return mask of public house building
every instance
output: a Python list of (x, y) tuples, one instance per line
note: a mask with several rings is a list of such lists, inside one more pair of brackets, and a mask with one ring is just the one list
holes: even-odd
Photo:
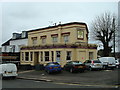
[(81, 61), (83, 62), (88, 59), (96, 59), (97, 57), (97, 45), (95, 44), (88, 44), (88, 29), (86, 24), (85, 23), (77, 22), (70, 22), (72, 23), (60, 24), (53, 26), (51, 26), (34, 30), (32, 30), (28, 31), (28, 45), (24, 47), (22, 47), (20, 52), (21, 54), (21, 59), (20, 61), (22, 65), (26, 65), (28, 64), (34, 66), (38, 64), (44, 64), (44, 65), (49, 62), (59, 62), (62, 66), (62, 67), (67, 63), (65, 62), (72, 61)]

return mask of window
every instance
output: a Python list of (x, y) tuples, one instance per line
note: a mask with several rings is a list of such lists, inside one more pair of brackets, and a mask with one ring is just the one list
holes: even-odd
[(7, 46), (4, 46), (4, 52), (7, 52)]
[(36, 45), (37, 43), (37, 39), (33, 39), (33, 45)]
[(31, 62), (33, 59), (33, 52), (31, 52), (30, 55), (31, 59), (30, 57)]
[(67, 51), (66, 61), (67, 60), (71, 60), (71, 51)]
[(24, 53), (22, 51), (22, 62), (24, 59)]
[(64, 42), (68, 42), (69, 40), (69, 35), (65, 35), (64, 38)]
[(37, 37), (33, 37), (31, 38), (32, 40), (32, 44), (35, 45), (37, 44)]
[(84, 31), (82, 30), (78, 30), (77, 33), (77, 38), (79, 39), (83, 39), (84, 37)]
[(52, 37), (52, 39), (53, 43), (59, 42), (58, 41), (58, 37)]
[(93, 59), (93, 52), (89, 52), (89, 58), (90, 60)]
[(56, 51), (56, 62), (60, 63), (58, 62), (60, 62), (61, 52), (60, 51)]
[(78, 64), (82, 64), (82, 62), (78, 61), (73, 61), (72, 63), (76, 65)]
[(29, 52), (25, 52), (25, 61), (28, 61), (29, 59)]
[(53, 60), (54, 62), (54, 51), (51, 51), (52, 62)]
[(43, 61), (43, 52), (41, 52), (41, 61)]
[(49, 51), (46, 51), (45, 54), (45, 61), (49, 61)]
[(42, 38), (42, 44), (45, 44), (46, 42), (46, 38)]

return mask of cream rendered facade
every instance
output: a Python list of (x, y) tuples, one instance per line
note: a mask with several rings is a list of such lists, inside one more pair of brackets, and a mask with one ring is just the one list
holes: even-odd
[(33, 65), (33, 66), (37, 64), (45, 64), (49, 62), (59, 62), (63, 67), (65, 63), (66, 64), (67, 61), (81, 61), (83, 62), (88, 59), (96, 59), (97, 57), (97, 45), (93, 44), (88, 44), (88, 29), (86, 24), (85, 23), (75, 22), (71, 22), (73, 23), (60, 24), (56, 26), (54, 26), (38, 29), (29, 31), (28, 34), (28, 46), (22, 47), (20, 53), (21, 51), (21, 59), (20, 61), (22, 65), (27, 64)]

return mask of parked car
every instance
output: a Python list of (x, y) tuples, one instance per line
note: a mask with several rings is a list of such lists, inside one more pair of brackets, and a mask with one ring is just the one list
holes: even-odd
[(101, 70), (103, 67), (102, 63), (98, 60), (87, 60), (83, 63), (86, 65), (86, 69), (90, 70), (90, 71), (94, 69), (96, 69)]
[(87, 68), (86, 67), (81, 61), (69, 61), (71, 62), (67, 62), (64, 66), (64, 69), (71, 72), (72, 73), (76, 71), (83, 72), (85, 72), (83, 71)]
[(114, 57), (100, 57), (102, 58), (97, 58), (102, 62), (103, 66), (103, 69), (107, 69), (111, 68), (112, 69), (116, 68), (116, 62)]
[(119, 68), (120, 66), (120, 62), (118, 58), (116, 61), (115, 59), (116, 64), (116, 68)]
[(0, 73), (2, 77), (12, 77), (16, 78), (16, 76), (18, 76), (17, 72), (17, 68), (15, 64), (11, 63), (6, 63), (8, 64), (0, 64)]
[(47, 63), (45, 67), (45, 71), (50, 74), (50, 73), (55, 72), (61, 72), (62, 70), (62, 69), (61, 65), (57, 62), (49, 62), (51, 63)]

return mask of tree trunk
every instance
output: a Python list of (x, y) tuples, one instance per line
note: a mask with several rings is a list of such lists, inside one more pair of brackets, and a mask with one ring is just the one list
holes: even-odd
[(105, 57), (109, 56), (110, 51), (109, 50), (108, 42), (105, 42), (104, 45), (104, 55)]

